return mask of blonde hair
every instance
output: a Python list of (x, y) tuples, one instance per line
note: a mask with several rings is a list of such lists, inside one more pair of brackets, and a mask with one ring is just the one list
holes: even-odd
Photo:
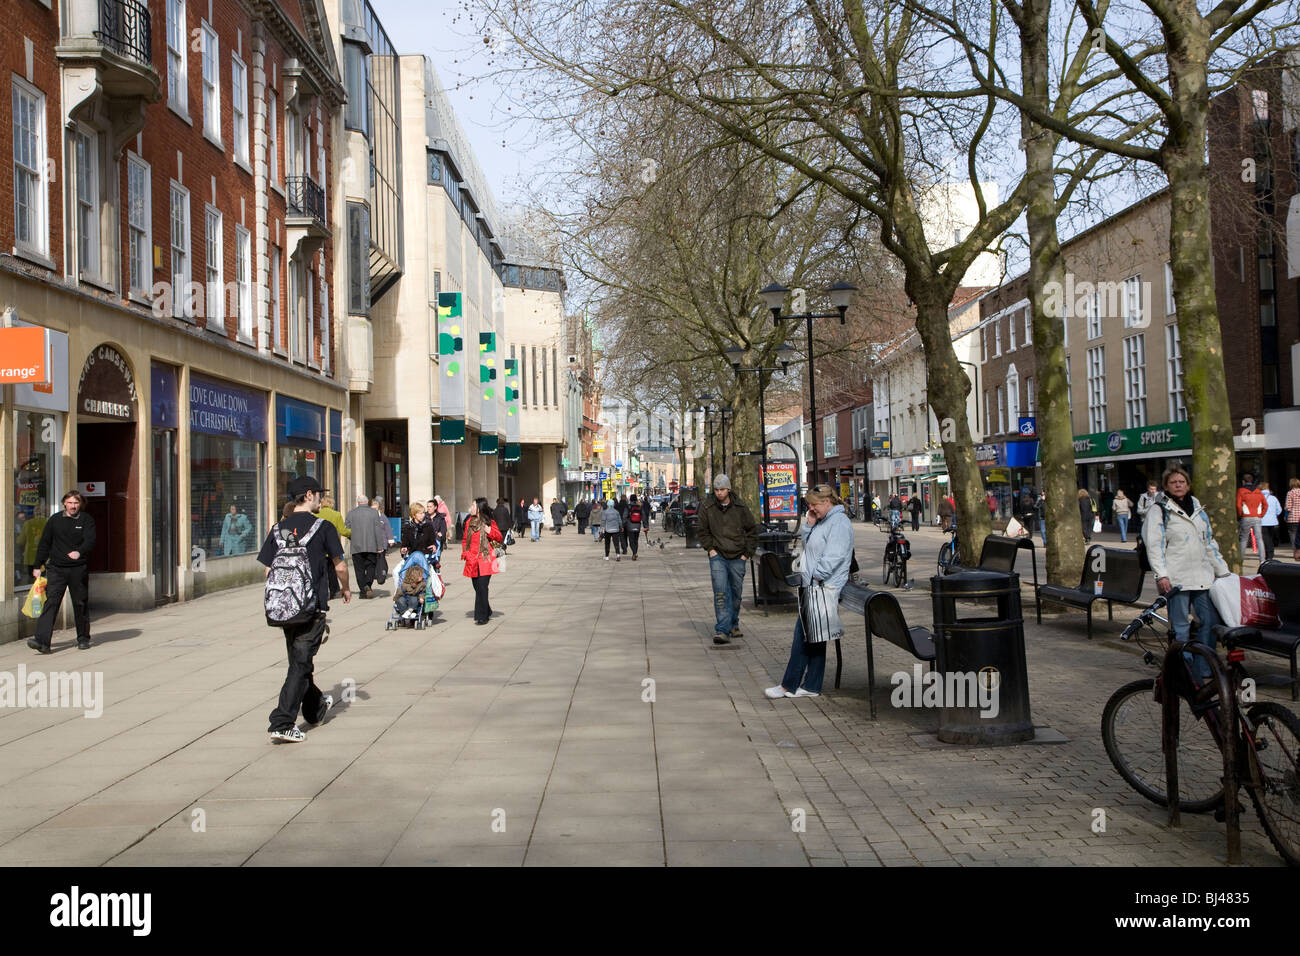
[(423, 503), (417, 502), (411, 502), (408, 507), (408, 518), (413, 521), (418, 520), (425, 512), (425, 507)]
[(1161, 480), (1161, 488), (1165, 488), (1170, 478), (1176, 475), (1182, 475), (1188, 482), (1190, 493), (1191, 479), (1189, 473), (1180, 465), (1175, 464), (1166, 469), (1163, 473)]
[(805, 496), (807, 503), (821, 503), (827, 501), (837, 505), (842, 503), (830, 485), (820, 484), (809, 489)]

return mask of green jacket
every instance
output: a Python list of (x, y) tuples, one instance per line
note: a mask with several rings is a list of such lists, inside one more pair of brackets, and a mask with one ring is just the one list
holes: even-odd
[(341, 538), (345, 537), (350, 538), (352, 533), (350, 529), (345, 526), (344, 520), (342, 514), (333, 508), (321, 506), (316, 516), (332, 524), (338, 532)]
[(702, 547), (707, 551), (715, 550), (725, 558), (751, 557), (756, 550), (758, 542), (758, 525), (748, 507), (733, 494), (728, 505), (724, 509), (712, 494), (701, 504), (698, 514), (698, 536)]

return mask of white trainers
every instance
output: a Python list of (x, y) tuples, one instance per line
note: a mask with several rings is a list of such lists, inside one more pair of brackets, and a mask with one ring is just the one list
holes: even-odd
[(802, 687), (793, 693), (786, 693), (784, 696), (794, 698), (817, 697), (821, 694), (808, 691)]
[(781, 685), (776, 686), (767, 688), (764, 692), (766, 697), (772, 699), (778, 699), (795, 695), (787, 693)]
[(610, 560), (608, 555), (607, 554), (604, 558), (605, 561), (609, 561)]
[(306, 735), (296, 726), (285, 730), (274, 731), (270, 732), (271, 743), (291, 742), (289, 743), (305, 741)]

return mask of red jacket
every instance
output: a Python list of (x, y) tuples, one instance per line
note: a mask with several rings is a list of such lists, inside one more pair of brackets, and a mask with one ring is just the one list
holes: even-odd
[(1267, 504), (1261, 492), (1256, 489), (1247, 489), (1243, 487), (1238, 489), (1236, 503), (1238, 517), (1263, 517), (1267, 510)]
[[(465, 537), (463, 542), (462, 559), (465, 565), (463, 575), (471, 578), (495, 573), (490, 543), (488, 555), (484, 558), (480, 552), (480, 531), (471, 532), (471, 521), (465, 521)], [(494, 521), (488, 532), (489, 542), (503, 542), (503, 537)]]

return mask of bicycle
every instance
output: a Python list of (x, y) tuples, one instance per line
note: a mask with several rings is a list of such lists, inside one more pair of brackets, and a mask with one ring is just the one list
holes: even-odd
[(953, 525), (943, 532), (951, 537), (941, 546), (938, 558), (938, 574), (942, 576), (951, 573), (959, 567), (959, 540), (957, 536), (957, 528)]
[(886, 545), (883, 567), (882, 583), (888, 584), (892, 575), (896, 587), (904, 587), (907, 582), (907, 562), (910, 557), (910, 545), (903, 533), (900, 525), (896, 524), (890, 529), (889, 540)]
[[(1226, 819), (1223, 781), (1225, 737), (1221, 703), (1217, 695), (1217, 676), (1204, 688), (1198, 688), (1184, 662), (1178, 687), (1166, 687), (1163, 668), (1160, 676), (1134, 681), (1118, 689), (1104, 705), (1101, 736), (1108, 756), (1122, 778), (1143, 797), (1160, 806), (1168, 807), (1163, 744), (1163, 696), (1167, 691), (1179, 696), (1179, 726), (1193, 727), (1199, 718), (1210, 732), (1177, 737), (1178, 810), (1201, 813), (1215, 810), (1217, 819)], [(1289, 865), (1300, 866), (1300, 718), (1277, 702), (1240, 700), (1247, 680), (1242, 643), (1250, 632), (1224, 628), (1219, 637), (1227, 652), (1227, 681), (1241, 705), (1240, 733), (1235, 743), (1238, 781), (1246, 787), (1264, 830), (1277, 851)], [(1120, 636), (1124, 640), (1136, 639), (1144, 651), (1143, 663), (1154, 665), (1158, 656), (1141, 639), (1145, 627), (1156, 632), (1156, 621), (1166, 625), (1165, 654), (1179, 653), (1168, 618), (1158, 612), (1169, 603), (1163, 595), (1133, 621)], [(1216, 655), (1214, 669), (1223, 668)]]

